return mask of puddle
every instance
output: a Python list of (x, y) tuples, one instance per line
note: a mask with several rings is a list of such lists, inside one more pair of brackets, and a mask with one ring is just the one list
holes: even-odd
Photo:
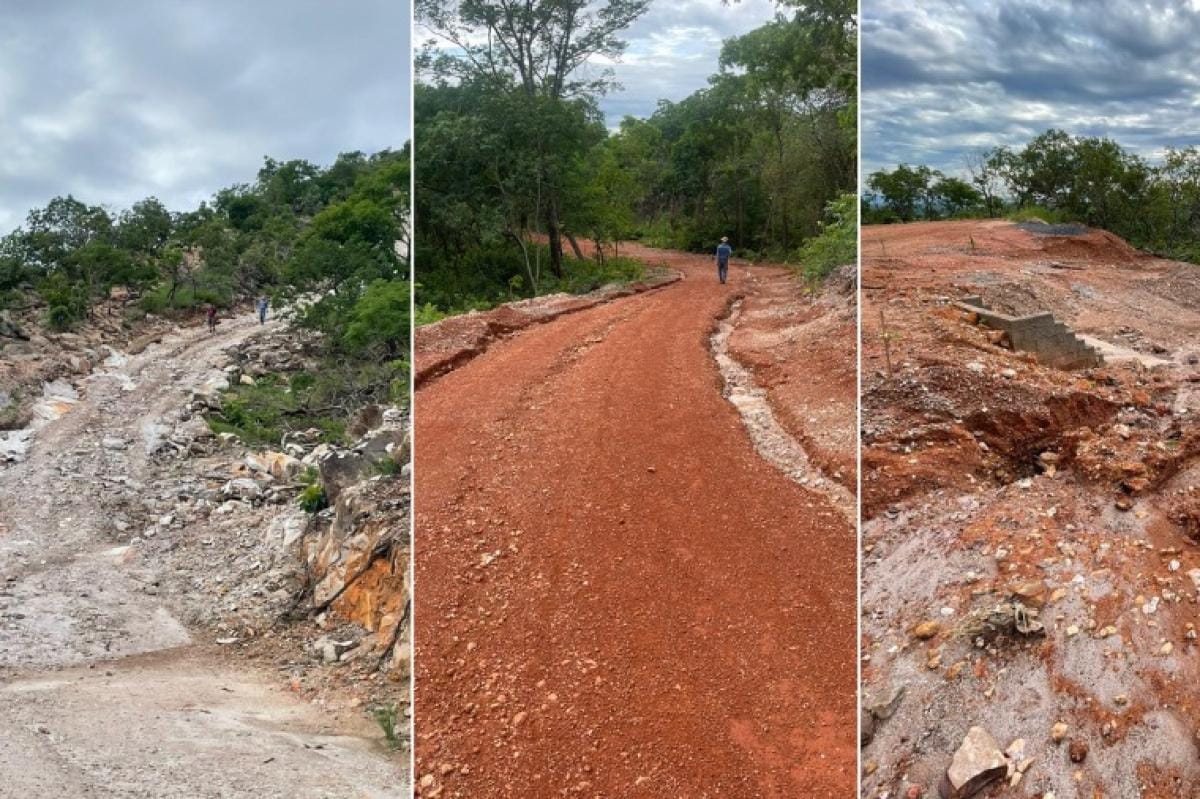
[(853, 494), (842, 485), (830, 479), (811, 463), (804, 448), (776, 419), (767, 399), (766, 391), (755, 384), (753, 376), (728, 353), (728, 342), (741, 312), (741, 300), (736, 300), (711, 337), (711, 347), (724, 381), (724, 395), (737, 410), (756, 450), (762, 457), (798, 484), (823, 493), (852, 525), (856, 519), (856, 504)]

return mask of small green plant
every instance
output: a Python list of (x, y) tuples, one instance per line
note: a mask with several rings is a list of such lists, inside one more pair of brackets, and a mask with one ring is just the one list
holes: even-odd
[(393, 749), (399, 749), (402, 743), (398, 729), (398, 709), (393, 705), (385, 705), (376, 708), (373, 712), (374, 717), (383, 732), (388, 745)]
[(416, 326), (431, 324), (446, 318), (447, 314), (431, 303), (427, 302), (423, 304), (415, 307), (414, 324)]
[(517, 274), (509, 278), (508, 283), (508, 288), (510, 300), (522, 295), (524, 290), (525, 280), (522, 275)]
[(147, 313), (161, 315), (180, 310), (189, 310), (209, 304), (219, 307), (228, 307), (231, 298), (217, 289), (203, 286), (194, 287), (189, 284), (182, 284), (176, 287), (174, 294), (170, 293), (170, 287), (163, 283), (144, 293), (138, 301), (138, 306)]
[(380, 475), (387, 477), (394, 477), (400, 474), (402, 466), (393, 456), (389, 455), (375, 462), (373, 466), (375, 472)]
[(335, 369), (321, 374), (306, 372), (264, 375), (258, 378), (253, 385), (237, 385), (222, 393), (221, 408), (208, 415), (207, 420), (214, 433), (232, 433), (251, 446), (278, 447), (287, 431), (314, 428), (322, 431), (322, 442), (344, 442), (345, 420), (328, 407), (334, 404), (332, 400), (348, 389)]
[(300, 494), (297, 501), (300, 507), (306, 512), (311, 514), (315, 514), (328, 507), (328, 499), (322, 485), (318, 482), (314, 482), (306, 487)]

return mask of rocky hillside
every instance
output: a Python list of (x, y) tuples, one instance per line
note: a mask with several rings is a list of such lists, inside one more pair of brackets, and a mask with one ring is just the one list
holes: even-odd
[[(165, 361), (182, 401), (151, 410), (133, 428), (97, 436), (103, 463), (91, 477), (95, 455), (85, 446), (60, 452), (57, 467), (63, 475), (86, 480), (102, 511), (103, 538), (135, 554), (148, 569), (146, 592), (164, 602), (193, 635), (218, 643), (234, 659), (273, 664), (291, 689), (321, 702), (359, 708), (405, 738), (409, 661), (410, 424), (407, 409), (374, 405), (359, 409), (346, 427), (343, 443), (322, 443), (327, 431), (314, 428), (290, 430), (275, 448), (248, 444), (233, 432), (213, 432), (231, 388), (251, 386), (262, 377), (303, 367), (312, 341), (276, 323), (217, 353), (208, 367), (196, 372)], [(97, 410), (102, 419), (143, 412), (117, 401), (93, 410), (89, 380), (115, 378), (132, 397), (142, 378), (131, 370), (135, 350), (170, 330), (165, 323), (148, 323), (137, 335), (101, 314), (95, 326), (81, 333), (47, 337), (28, 324), (7, 318), (0, 332), (0, 397), (13, 416), (0, 453), (0, 467), (19, 468), (57, 418)]]

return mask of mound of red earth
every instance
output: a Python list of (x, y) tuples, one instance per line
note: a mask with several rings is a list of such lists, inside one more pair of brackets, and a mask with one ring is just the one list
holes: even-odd
[(645, 280), (634, 283), (607, 286), (584, 295), (554, 294), (504, 304), (488, 311), (452, 316), (421, 328), (414, 341), (414, 384), (418, 387), (427, 381), (451, 370), (482, 353), (494, 342), (533, 325), (548, 322), (563, 315), (584, 310), (615, 299), (654, 289), (675, 282), (681, 276), (668, 270), (658, 269)]
[[(863, 561), (862, 626), (864, 710), (863, 796), (901, 795), (914, 786), (938, 785), (973, 727), (983, 728), (1007, 753), (1000, 785), (978, 795), (1175, 797), (1200, 792), (1200, 763), (1194, 731), (1200, 723), (1195, 622), (1200, 580), (1200, 550), (1192, 539), (1200, 490), (1200, 392), (1200, 307), (1190, 301), (1200, 290), (1200, 267), (1147, 257), (1105, 231), (1020, 226), (998, 221), (966, 221), (863, 228)], [(1077, 372), (1054, 369), (1011, 347), (955, 302), (973, 294), (1009, 316), (1049, 313), (1103, 352), (1105, 365)]]
[[(417, 783), (420, 797), (845, 797), (854, 786), (854, 528), (824, 492), (791, 479), (759, 454), (737, 407), (725, 397), (712, 339), (740, 297), (744, 305), (729, 346), (764, 381), (771, 408), (798, 437), (823, 421), (828, 407), (854, 408), (853, 335), (846, 336), (849, 295), (825, 316), (784, 269), (735, 265), (729, 286), (719, 285), (710, 257), (622, 247), (652, 264), (664, 263), (684, 277), (674, 285), (597, 305), (495, 340), (487, 350), (423, 385), (416, 393), (414, 658)], [(852, 450), (822, 431), (811, 436), (825, 444), (829, 462), (852, 463)], [(785, 361), (804, 358), (815, 380)], [(840, 356), (848, 367), (825, 368)]]
[(729, 353), (753, 374), (756, 385), (763, 389), (776, 417), (789, 434), (802, 442), (810, 460), (832, 479), (854, 491), (856, 482), (856, 406), (857, 388), (855, 270), (846, 267), (824, 284), (815, 295), (805, 284), (780, 271), (752, 273), (753, 286), (742, 301), (738, 320), (729, 341)]

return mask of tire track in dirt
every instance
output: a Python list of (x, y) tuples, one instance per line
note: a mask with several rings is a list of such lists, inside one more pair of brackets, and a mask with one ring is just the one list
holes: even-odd
[(736, 410), (725, 398), (708, 339), (749, 272), (735, 267), (731, 286), (719, 286), (708, 258), (653, 251), (687, 276), (674, 286), (578, 312), (497, 343), (480, 357), (420, 389), (416, 396), (416, 547), (415, 630), (417, 772), (421, 797), (535, 797), (564, 795), (642, 797), (840, 797), (852, 794), (855, 781), (855, 540), (853, 528), (825, 496), (797, 484), (757, 454)]

